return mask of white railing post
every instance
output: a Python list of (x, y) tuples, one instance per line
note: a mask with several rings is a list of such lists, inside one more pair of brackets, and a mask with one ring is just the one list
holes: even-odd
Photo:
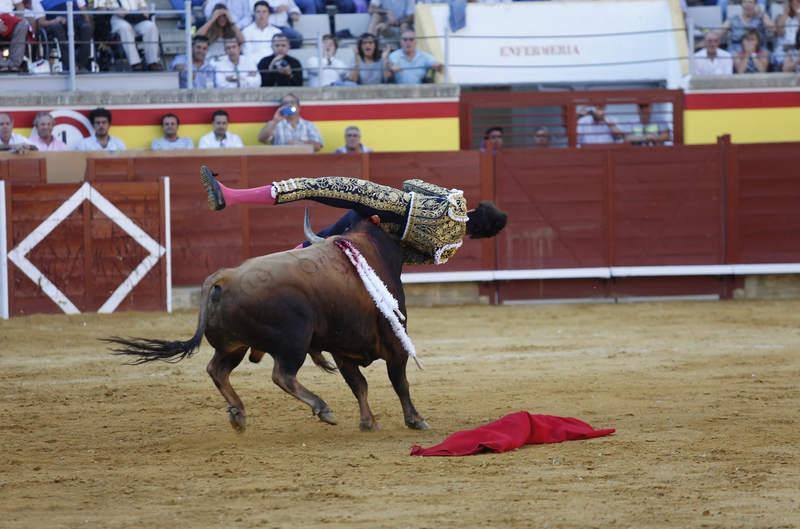
[(6, 186), (4, 180), (0, 180), (0, 318), (5, 319), (9, 319), (9, 284), (7, 248), (6, 234), (7, 232), (6, 206)]
[(171, 212), (170, 189), (170, 178), (165, 175), (162, 179), (164, 202), (163, 206), (164, 210), (165, 239), (164, 241), (166, 265), (166, 312), (172, 313), (172, 289), (171, 258)]
[(321, 78), (323, 67), (323, 43), (322, 34), (317, 33), (317, 47), (318, 65), (317, 74), (318, 86), (321, 86), (322, 78)]
[(186, 53), (187, 89), (194, 89), (193, 58), (191, 23), (192, 17), (192, 5), (190, 0), (186, 0), (184, 3), (185, 14), (184, 12), (184, 20), (185, 26), (184, 30)]
[(73, 1), (69, 1), (67, 4), (67, 27), (68, 49), (69, 79), (69, 91), (72, 92), (76, 91), (76, 76), (75, 53), (75, 36), (74, 21), (73, 17), (74, 13)]

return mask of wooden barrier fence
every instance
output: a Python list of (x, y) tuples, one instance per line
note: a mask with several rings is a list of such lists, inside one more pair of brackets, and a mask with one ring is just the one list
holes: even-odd
[[(407, 178), (421, 178), (443, 186), (463, 189), (470, 204), (492, 199), (509, 214), (509, 225), (497, 239), (466, 242), (455, 258), (445, 266), (407, 267), (406, 272), (456, 272), (496, 270), (502, 272), (480, 288), (498, 301), (548, 298), (675, 294), (730, 296), (743, 279), (729, 268), (708, 268), (705, 272), (677, 269), (647, 275), (647, 269), (632, 271), (629, 267), (677, 267), (800, 262), (800, 164), (796, 164), (797, 143), (733, 145), (726, 136), (714, 145), (636, 148), (625, 145), (578, 149), (510, 149), (494, 155), (475, 151), (428, 153), (375, 153), (359, 155), (220, 156), (109, 158), (90, 160), (85, 180), (97, 185), (122, 181), (155, 181), (164, 176), (171, 176), (173, 275), (175, 285), (195, 286), (217, 268), (236, 265), (246, 258), (292, 247), (302, 239), (302, 203), (271, 207), (233, 207), (221, 212), (208, 212), (198, 175), (199, 165), (206, 164), (220, 174), (221, 182), (231, 186), (255, 186), (290, 177), (334, 175), (355, 176), (397, 187)], [(318, 228), (335, 221), (343, 212), (320, 205), (312, 205), (312, 224)], [(550, 274), (551, 279), (508, 280), (515, 271), (578, 270), (574, 273)]]

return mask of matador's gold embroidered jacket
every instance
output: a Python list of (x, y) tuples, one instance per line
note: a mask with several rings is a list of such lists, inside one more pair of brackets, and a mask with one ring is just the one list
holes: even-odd
[(455, 189), (450, 190), (415, 179), (405, 181), (402, 190), (354, 178), (342, 177), (321, 177), (317, 178), (295, 178), (273, 183), (273, 188), (276, 194), (276, 203), (285, 203), (305, 199), (332, 199), (366, 206), (375, 210), (395, 213), (405, 219), (405, 225), (382, 221), (381, 226), (387, 233), (400, 239), (404, 252), (404, 261), (411, 264), (426, 263), (442, 264), (451, 258), (461, 246), (466, 233), (467, 205), (462, 191)]

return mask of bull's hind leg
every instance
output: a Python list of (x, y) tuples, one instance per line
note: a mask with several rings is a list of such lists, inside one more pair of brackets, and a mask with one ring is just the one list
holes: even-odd
[(247, 351), (248, 347), (244, 347), (231, 352), (227, 352), (217, 349), (207, 367), (207, 371), (220, 392), (228, 403), (228, 407), (229, 419), (232, 426), (237, 432), (243, 432), (246, 427), (246, 417), (244, 405), (230, 383), (229, 378), (231, 371), (237, 367), (243, 359)]
[[(272, 376), (273, 382), (285, 391), (299, 400), (307, 404), (311, 409), (314, 415), (322, 421), (332, 425), (337, 424), (334, 415), (326, 403), (318, 396), (306, 388), (297, 380), (296, 375), (302, 365), (305, 356), (305, 352), (301, 355), (293, 356), (274, 355), (274, 366)], [(279, 358), (287, 358), (284, 360), (279, 360)]]
[(352, 391), (358, 401), (360, 413), (360, 429), (363, 431), (373, 431), (378, 430), (378, 424), (372, 413), (367, 400), (368, 386), (366, 379), (360, 371), (359, 366), (350, 360), (334, 357), (340, 372)]
[(410, 397), (409, 386), (406, 375), (406, 368), (408, 357), (403, 350), (399, 354), (391, 355), (391, 359), (387, 364), (388, 374), (395, 391), (399, 398), (401, 403), (404, 415), (405, 423), (409, 428), (424, 430), (429, 428), (428, 423), (419, 415), (412, 402)]

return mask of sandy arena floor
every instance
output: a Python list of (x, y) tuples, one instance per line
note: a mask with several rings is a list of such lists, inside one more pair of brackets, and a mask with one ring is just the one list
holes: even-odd
[[(383, 429), (375, 433), (359, 432), (356, 401), (339, 375), (327, 375), (308, 362), (300, 374), (301, 380), (330, 404), (340, 422), (335, 428), (316, 421), (307, 408), (271, 384), (269, 357), (258, 366), (245, 361), (231, 379), (249, 410), (249, 430), (238, 436), (228, 424), (224, 402), (204, 371), (211, 352), (206, 344), (195, 357), (174, 365), (124, 366), (95, 339), (112, 334), (187, 339), (195, 329), (195, 313), (62, 316), (33, 316), (0, 323), (0, 528), (250, 528), (265, 527), (550, 528), (737, 528), (800, 528), (800, 444), (797, 425), (800, 406), (800, 301), (412, 309), (410, 331), (427, 369), (409, 368), (414, 403), (433, 428), (425, 433), (407, 430), (382, 362), (367, 369), (371, 404)], [(614, 437), (523, 448), (513, 453), (457, 458), (418, 458), (407, 455), (413, 442), (431, 446), (455, 430), (476, 426), (517, 410), (578, 417), (597, 427), (617, 427)]]

